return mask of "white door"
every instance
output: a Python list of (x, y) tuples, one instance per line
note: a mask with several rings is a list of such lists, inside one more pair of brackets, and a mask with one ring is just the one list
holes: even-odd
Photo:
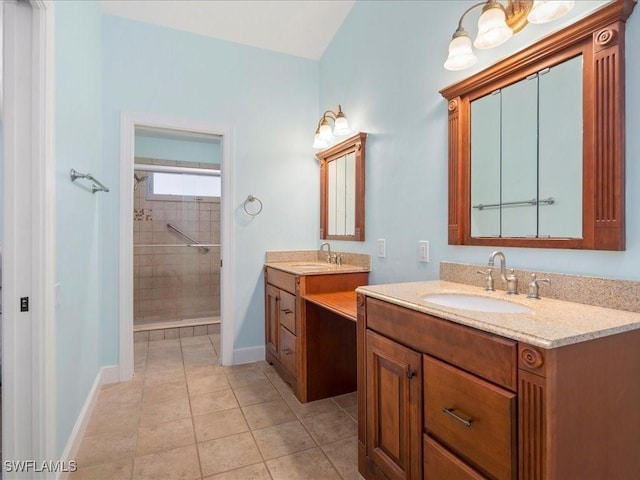
[[(53, 92), (53, 20), (51, 3), (39, 0), (30, 2), (7, 0), (3, 2), (3, 121), (4, 137), (2, 194), (3, 198), (2, 365), (2, 439), (3, 460), (55, 460), (55, 338), (54, 263), (55, 259), (54, 208), (55, 203), (52, 144)], [(34, 475), (18, 475), (4, 471), (4, 478), (28, 478)]]

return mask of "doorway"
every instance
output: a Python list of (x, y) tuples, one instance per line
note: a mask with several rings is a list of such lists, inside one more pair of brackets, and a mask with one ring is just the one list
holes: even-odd
[[(133, 353), (134, 331), (135, 325), (145, 323), (141, 314), (135, 323), (136, 299), (143, 300), (135, 295), (134, 266), (135, 254), (147, 249), (168, 249), (158, 251), (160, 255), (177, 255), (170, 261), (177, 262), (182, 250), (189, 256), (191, 263), (204, 270), (206, 265), (217, 263), (219, 276), (220, 358), (221, 365), (233, 364), (233, 315), (232, 304), (234, 279), (233, 270), (233, 186), (232, 137), (230, 128), (197, 121), (142, 114), (123, 113), (121, 124), (120, 209), (120, 340), (119, 374), (121, 382), (133, 378)], [(150, 247), (134, 247), (135, 223), (143, 220), (132, 221), (132, 214), (145, 218), (149, 211), (142, 212), (141, 200), (135, 207), (134, 193), (141, 198), (144, 193), (146, 203), (149, 190), (158, 173), (179, 173), (189, 175), (187, 168), (196, 169), (199, 177), (215, 177), (213, 171), (217, 170), (220, 179), (219, 210), (219, 237), (207, 237), (206, 244), (198, 229), (212, 226), (197, 226), (188, 219), (187, 225), (180, 223), (186, 218), (195, 218), (195, 207), (214, 208), (215, 202), (192, 201), (185, 210), (192, 213), (175, 222), (162, 220), (155, 222), (159, 233), (156, 240), (171, 243), (158, 243), (149, 235), (142, 236), (142, 229), (154, 228), (151, 223), (138, 225), (138, 245), (154, 245)], [(174, 159), (158, 159), (143, 152), (140, 142), (136, 142), (136, 134), (143, 134), (188, 142), (217, 144), (219, 148), (218, 160), (192, 163)], [(188, 306), (179, 314), (171, 320), (212, 323), (216, 315), (212, 295), (206, 295), (195, 308), (209, 309), (203, 317)], [(159, 200), (164, 208), (158, 217), (167, 217), (167, 211), (181, 203), (165, 199)], [(156, 312), (147, 312), (146, 320), (161, 320), (152, 315), (162, 315), (158, 307), (149, 302), (144, 304)], [(176, 268), (166, 265), (165, 278), (173, 277), (176, 282), (181, 281)], [(177, 314), (178, 299), (163, 301), (163, 305)], [(189, 296), (196, 289), (216, 288), (210, 285), (186, 289)], [(173, 281), (166, 279), (155, 282), (158, 286)], [(142, 295), (160, 296), (161, 292), (146, 292)], [(141, 262), (154, 261), (147, 258), (137, 262), (139, 275)], [(167, 193), (152, 192), (150, 198)], [(143, 304), (138, 304), (138, 314), (143, 310)], [(202, 262), (206, 254), (209, 261)], [(155, 212), (151, 213), (150, 219), (154, 218)], [(210, 252), (204, 253), (206, 247)]]
[(216, 333), (220, 331), (220, 308), (221, 196), (222, 174), (220, 169), (222, 136), (199, 134), (136, 127), (135, 142), (133, 231), (134, 275), (134, 341), (158, 340)]

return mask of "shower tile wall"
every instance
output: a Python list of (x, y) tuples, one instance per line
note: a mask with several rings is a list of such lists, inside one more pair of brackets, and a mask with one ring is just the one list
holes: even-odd
[[(146, 199), (146, 183), (141, 183), (135, 191), (133, 219), (134, 231), (134, 324), (211, 317), (218, 317), (220, 313), (220, 247), (211, 247), (206, 255), (193, 247), (146, 247), (141, 245), (186, 244), (186, 240), (166, 227), (170, 223), (201, 243), (220, 244), (220, 203), (207, 201), (163, 201)], [(186, 164), (180, 161), (180, 165), (201, 168), (212, 168), (212, 164)], [(176, 162), (153, 161), (153, 164), (176, 165)], [(135, 172), (140, 176), (149, 175), (149, 172)]]

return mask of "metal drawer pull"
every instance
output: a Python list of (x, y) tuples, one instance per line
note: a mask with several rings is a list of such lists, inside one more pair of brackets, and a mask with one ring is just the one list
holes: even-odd
[(286, 355), (288, 355), (292, 353), (292, 350), (287, 348), (285, 348), (281, 351)]
[(281, 309), (282, 312), (286, 314), (294, 313), (293, 312), (293, 311), (287, 308), (288, 309)]
[(459, 421), (468, 427), (472, 426), (473, 419), (466, 419), (461, 417), (455, 413), (455, 409), (451, 408), (443, 408), (443, 412), (451, 416), (455, 419)]

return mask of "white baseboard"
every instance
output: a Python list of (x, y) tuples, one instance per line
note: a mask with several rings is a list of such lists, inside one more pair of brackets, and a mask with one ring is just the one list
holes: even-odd
[[(76, 459), (80, 446), (90, 419), (98, 399), (100, 388), (103, 385), (117, 382), (119, 378), (119, 368), (116, 366), (105, 366), (100, 369), (88, 394), (82, 409), (77, 419), (62, 455), (61, 459), (66, 465), (70, 461)], [(61, 472), (55, 477), (59, 480), (63, 480), (69, 477), (68, 473)]]
[(263, 360), (265, 359), (265, 346), (255, 347), (235, 349), (233, 352), (233, 364), (235, 365), (239, 364), (250, 363)]

